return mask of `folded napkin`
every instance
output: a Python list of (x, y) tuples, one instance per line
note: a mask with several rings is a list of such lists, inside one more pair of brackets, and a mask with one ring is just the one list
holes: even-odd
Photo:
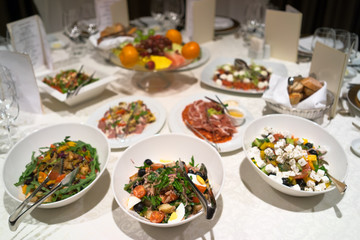
[(326, 107), (327, 97), (327, 86), (326, 81), (323, 87), (313, 94), (307, 98), (301, 101), (296, 105), (291, 105), (290, 103), (288, 91), (287, 89), (288, 85), (287, 78), (278, 75), (272, 74), (269, 83), (269, 87), (262, 96), (263, 99), (270, 102), (283, 105), (287, 107), (291, 107), (299, 109), (305, 109), (322, 108)]
[(94, 47), (103, 50), (109, 50), (119, 46), (122, 43), (126, 41), (133, 41), (134, 39), (133, 37), (125, 36), (113, 37), (112, 39), (111, 37), (107, 38), (106, 38), (98, 44), (97, 43), (98, 38), (100, 37), (100, 33), (97, 33), (97, 34), (90, 36), (89, 40)]

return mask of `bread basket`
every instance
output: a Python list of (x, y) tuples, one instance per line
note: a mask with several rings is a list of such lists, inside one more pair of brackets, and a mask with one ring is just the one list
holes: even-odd
[(299, 109), (292, 107), (285, 106), (277, 103), (269, 102), (271, 101), (266, 101), (267, 106), (271, 109), (275, 111), (280, 113), (293, 115), (305, 118), (311, 120), (312, 120), (323, 117), (325, 113), (332, 105), (334, 101), (334, 95), (328, 89), (327, 91), (327, 99), (326, 106), (322, 108), (303, 109)]

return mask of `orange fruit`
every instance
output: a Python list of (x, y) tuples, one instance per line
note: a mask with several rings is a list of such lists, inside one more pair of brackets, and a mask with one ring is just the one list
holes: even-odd
[(134, 46), (130, 45), (126, 45), (122, 50), (119, 56), (120, 60), (124, 67), (130, 68), (134, 66), (137, 62), (138, 60), (139, 54), (137, 50)]
[(181, 44), (182, 42), (182, 36), (180, 32), (174, 29), (169, 29), (166, 34), (165, 37), (166, 37), (171, 40), (172, 44), (173, 43)]
[(193, 59), (197, 58), (200, 54), (200, 47), (198, 43), (193, 41), (186, 43), (182, 48), (181, 52), (184, 58), (189, 59)]

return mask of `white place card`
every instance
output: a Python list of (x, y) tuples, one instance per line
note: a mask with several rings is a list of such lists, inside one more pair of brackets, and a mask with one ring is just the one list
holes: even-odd
[(125, 0), (95, 0), (95, 7), (97, 22), (99, 27), (98, 27), (100, 31), (104, 30), (106, 27), (111, 26), (115, 23), (120, 23), (124, 25), (125, 26), (129, 26), (129, 18), (127, 1)]
[(315, 46), (312, 58), (309, 75), (314, 74), (317, 80), (327, 82), (327, 89), (334, 94), (334, 102), (329, 114), (330, 119), (335, 116), (340, 93), (347, 65), (348, 56), (344, 53), (321, 43), (317, 42)]
[(38, 72), (44, 72), (53, 70), (53, 65), (51, 56), (51, 52), (49, 44), (46, 38), (46, 33), (44, 28), (43, 23), (40, 17), (36, 15), (33, 16), (29, 17), (13, 22), (7, 24), (7, 28), (9, 32), (11, 39), (11, 43), (14, 50), (20, 53), (28, 54), (30, 58), (35, 71)]
[(215, 10), (216, 2), (215, 0), (187, 0), (186, 5), (186, 17), (185, 24), (186, 34), (189, 39), (197, 42), (200, 44), (208, 41), (212, 41), (214, 37)]
[(25, 54), (15, 52), (5, 51), (0, 51), (0, 64), (8, 68), (10, 71), (15, 83), (20, 109), (22, 111), (33, 113), (42, 113), (42, 108), (40, 95), (36, 80), (34, 73), (33, 66), (29, 56)]
[(297, 56), (299, 39), (301, 31), (302, 14), (300, 13), (279, 11), (275, 10), (266, 10), (265, 29), (265, 43), (270, 45), (271, 52), (270, 57), (293, 62), (297, 62)]

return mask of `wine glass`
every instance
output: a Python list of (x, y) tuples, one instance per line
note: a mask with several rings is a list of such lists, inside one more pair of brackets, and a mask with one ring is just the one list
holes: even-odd
[(357, 34), (355, 33), (351, 33), (350, 36), (350, 42), (349, 59), (349, 60), (350, 65), (357, 56), (358, 49), (359, 45), (359, 38)]
[(4, 66), (0, 65), (0, 125), (3, 130), (1, 136), (2, 138), (6, 136), (5, 142), (1, 142), (0, 152), (6, 153), (12, 146), (13, 144), (11, 137), (11, 124), (15, 121), (19, 114), (19, 105), (17, 100), (16, 89), (14, 81), (8, 68)]
[(166, 18), (170, 21), (171, 27), (169, 28), (176, 28), (180, 23), (184, 15), (184, 1), (182, 0), (167, 0), (165, 1), (164, 10)]
[(335, 38), (336, 34), (334, 29), (325, 27), (321, 27), (316, 29), (313, 36), (311, 46), (311, 50), (314, 51), (315, 46), (317, 42), (320, 42), (330, 47), (334, 48), (335, 46)]
[(163, 29), (163, 23), (165, 19), (164, 8), (164, 0), (151, 0), (150, 8), (151, 16), (157, 21), (160, 26), (160, 31), (164, 30)]
[(341, 29), (335, 29), (335, 49), (336, 49), (342, 52), (347, 53), (348, 53), (350, 46), (350, 34), (348, 31)]

